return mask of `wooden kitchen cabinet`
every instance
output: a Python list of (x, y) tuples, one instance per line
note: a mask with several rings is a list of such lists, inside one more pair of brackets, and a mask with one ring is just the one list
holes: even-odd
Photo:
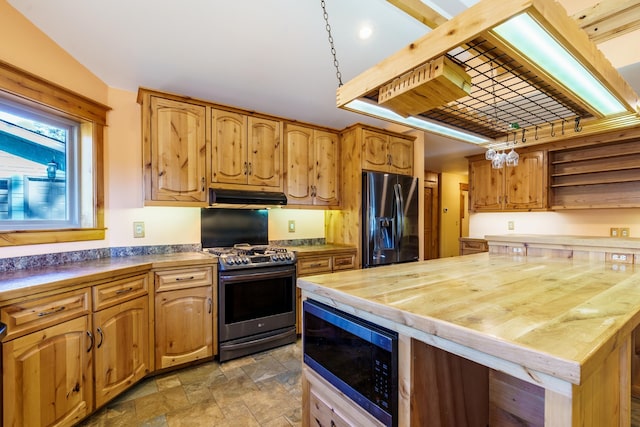
[(155, 359), (156, 369), (163, 369), (214, 356), (217, 346), (216, 333), (214, 327), (217, 310), (214, 303), (214, 291), (213, 268), (209, 266), (159, 270), (155, 272), (155, 284), (156, 288), (155, 301)]
[(207, 141), (205, 132), (206, 122), (206, 107), (197, 103), (157, 96), (152, 92), (140, 89), (137, 101), (142, 104), (142, 121), (145, 205), (207, 206), (206, 165)]
[(96, 408), (101, 406), (144, 377), (150, 370), (149, 345), (149, 275), (145, 273), (108, 281), (93, 286), (93, 328), (95, 340), (94, 358), (95, 378), (95, 394)]
[[(86, 307), (71, 320), (63, 320), (62, 314), (67, 308), (63, 305), (58, 305), (55, 312), (49, 311), (34, 311), (28, 308), (23, 312), (26, 316), (30, 311), (33, 317), (54, 319), (53, 325), (2, 343), (3, 383), (3, 426), (72, 426), (93, 411), (93, 360), (92, 356), (93, 340), (90, 334), (89, 316)], [(69, 295), (61, 295), (58, 301), (63, 301)], [(48, 304), (53, 303), (53, 298), (46, 298)]]
[(236, 189), (253, 189), (263, 191), (282, 191), (282, 166), (283, 153), (281, 141), (281, 122), (264, 118), (249, 116), (239, 113), (216, 109), (211, 109), (212, 135), (211, 172), (210, 182), (212, 186), (219, 188)]
[(100, 407), (141, 379), (149, 372), (149, 319), (148, 296), (142, 296), (95, 312), (93, 316), (95, 343), (95, 392), (96, 408)]
[(337, 133), (287, 123), (285, 132), (286, 146), (285, 150), (286, 166), (286, 191), (289, 205), (309, 205), (338, 207), (340, 203), (339, 194), (340, 171), (339, 166), (339, 139)]
[(518, 166), (512, 167), (505, 166), (500, 169), (493, 169), (490, 161), (478, 156), (471, 159), (469, 163), (470, 199), (470, 209), (475, 212), (518, 211), (534, 211), (547, 210), (547, 176), (546, 155), (544, 151), (539, 150), (519, 153), (520, 157)]
[(303, 365), (302, 385), (303, 401), (302, 426), (334, 426), (339, 427), (362, 426), (383, 426), (383, 424), (359, 406), (336, 388), (313, 371), (310, 367)]
[(378, 132), (368, 129), (362, 129), (363, 150), (362, 161), (362, 169), (374, 171), (411, 175), (413, 174), (413, 140)]
[[(297, 276), (301, 277), (318, 274), (332, 273), (338, 271), (348, 270), (356, 268), (356, 248), (335, 248), (325, 251), (313, 251), (305, 253), (304, 251), (296, 251), (297, 261)], [(297, 316), (296, 333), (300, 335), (302, 323), (301, 315), (302, 309), (302, 298), (300, 289), (296, 287), (296, 310)]]

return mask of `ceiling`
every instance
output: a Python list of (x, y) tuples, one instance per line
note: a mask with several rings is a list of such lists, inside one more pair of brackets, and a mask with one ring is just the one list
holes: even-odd
[[(85, 0), (58, 0), (54, 2), (30, 0), (6, 0), (14, 7), (110, 87), (136, 92), (140, 86), (199, 98), (234, 106), (339, 129), (359, 121), (388, 128), (388, 123), (336, 108), (337, 79), (320, 1), (302, 0), (216, 0), (134, 0), (89, 1)], [(325, 0), (342, 79), (345, 83), (426, 33), (429, 29), (385, 0)], [(482, 152), (478, 146), (428, 134), (425, 139), (425, 169), (441, 172), (466, 173), (465, 155)], [(637, 45), (638, 34), (633, 33), (602, 43), (601, 50), (635, 90), (640, 94), (640, 49), (626, 50), (626, 46)], [(435, 0), (429, 4), (449, 19), (478, 0)], [(592, 6), (598, 0), (560, 0), (570, 15)], [(368, 40), (358, 38), (359, 26), (369, 24), (374, 32)]]

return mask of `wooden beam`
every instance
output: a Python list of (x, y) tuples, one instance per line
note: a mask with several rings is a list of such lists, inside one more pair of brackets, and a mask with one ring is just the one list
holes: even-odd
[(590, 39), (595, 43), (599, 43), (619, 36), (626, 33), (640, 29), (640, 2), (637, 0), (604, 0), (571, 16), (576, 20), (584, 31), (586, 31)]
[(447, 21), (447, 19), (436, 11), (428, 6), (420, 0), (386, 0), (396, 7), (414, 18), (430, 28), (433, 29)]

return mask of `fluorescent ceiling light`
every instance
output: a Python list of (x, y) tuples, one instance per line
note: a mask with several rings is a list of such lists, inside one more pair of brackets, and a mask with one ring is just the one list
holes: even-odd
[(489, 140), (472, 134), (456, 130), (452, 128), (438, 124), (428, 120), (412, 116), (404, 117), (388, 109), (375, 104), (356, 99), (346, 104), (345, 108), (360, 112), (375, 117), (405, 125), (410, 127), (419, 129), (465, 141), (477, 144), (489, 142)]
[(495, 27), (493, 31), (531, 61), (539, 66), (594, 109), (604, 116), (625, 112), (626, 108), (578, 61), (527, 13), (522, 13)]

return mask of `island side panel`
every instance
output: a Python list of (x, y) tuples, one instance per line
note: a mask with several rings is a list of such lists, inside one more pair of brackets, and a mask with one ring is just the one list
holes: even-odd
[(598, 368), (578, 385), (573, 386), (572, 398), (549, 390), (545, 390), (545, 427), (589, 427), (612, 426), (629, 427), (631, 418), (630, 404), (631, 382), (631, 336), (627, 336), (619, 346), (613, 349)]

